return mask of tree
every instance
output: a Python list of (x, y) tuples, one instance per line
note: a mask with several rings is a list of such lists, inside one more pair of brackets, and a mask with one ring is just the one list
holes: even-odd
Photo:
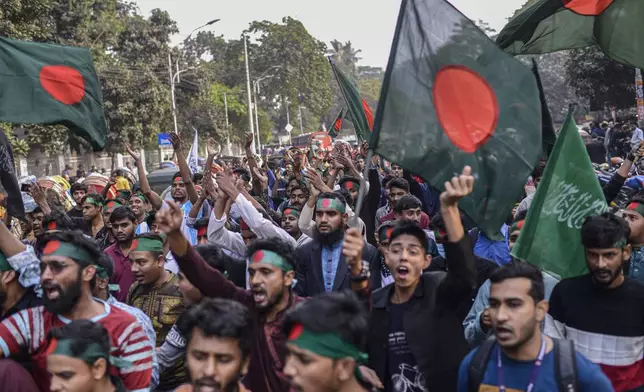
[(351, 41), (348, 41), (343, 44), (337, 40), (333, 40), (331, 43), (331, 47), (328, 52), (334, 62), (343, 72), (348, 74), (355, 79), (357, 76), (357, 64), (362, 58), (358, 56), (361, 52), (361, 50), (353, 48)]
[(635, 99), (635, 73), (633, 68), (611, 60), (598, 47), (570, 50), (570, 56), (566, 64), (566, 77), (577, 95), (590, 101), (590, 111), (603, 110), (605, 106), (610, 107), (614, 106), (620, 109), (628, 108), (634, 105)]

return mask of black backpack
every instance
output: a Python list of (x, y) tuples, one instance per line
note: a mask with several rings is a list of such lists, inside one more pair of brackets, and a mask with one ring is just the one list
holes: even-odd
[[(576, 360), (574, 346), (572, 341), (557, 339), (552, 339), (554, 346), (553, 348), (555, 357), (555, 375), (557, 383), (559, 387), (559, 392), (579, 392), (576, 367)], [(483, 342), (473, 356), (468, 369), (469, 389), (470, 392), (477, 392), (485, 374), (492, 349), (496, 343), (496, 338), (493, 336)]]

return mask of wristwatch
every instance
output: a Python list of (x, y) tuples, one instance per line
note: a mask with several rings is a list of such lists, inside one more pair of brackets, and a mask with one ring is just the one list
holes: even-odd
[(362, 260), (362, 268), (359, 274), (357, 275), (351, 275), (350, 278), (351, 282), (361, 282), (369, 279), (370, 277), (370, 272), (369, 265), (370, 265), (368, 261)]

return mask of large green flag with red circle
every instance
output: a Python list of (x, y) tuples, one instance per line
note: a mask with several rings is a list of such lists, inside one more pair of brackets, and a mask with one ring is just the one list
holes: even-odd
[(67, 126), (72, 132), (88, 141), (95, 150), (101, 150), (105, 147), (107, 132), (101, 89), (89, 49), (23, 41), (0, 37), (0, 121), (15, 123), (44, 124), (61, 124)]
[(523, 186), (541, 154), (541, 106), (537, 84), (532, 71), (501, 50), (465, 16), (445, 0), (403, 0), (379, 102), (371, 145), (376, 153), (418, 175), (437, 189), (444, 189), (444, 182), (461, 173), (465, 165), (471, 166), (476, 180), (473, 194), (461, 201), (460, 207), (489, 237), (500, 238), (500, 230), (523, 191)]
[(644, 68), (644, 31), (641, 24), (644, 17), (644, 1), (640, 0), (539, 0), (526, 6), (513, 18), (508, 23), (499, 34), (496, 41), (499, 46), (507, 52), (513, 54), (537, 54), (553, 52), (567, 49), (582, 48), (597, 45), (613, 60), (639, 68)]

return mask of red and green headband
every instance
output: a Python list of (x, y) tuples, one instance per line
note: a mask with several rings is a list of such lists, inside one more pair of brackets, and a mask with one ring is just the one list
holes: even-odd
[(306, 328), (301, 324), (294, 324), (289, 331), (288, 339), (288, 343), (293, 344), (298, 347), (305, 350), (310, 351), (318, 355), (332, 359), (353, 358), (359, 364), (365, 364), (368, 358), (367, 354), (361, 351), (354, 345), (342, 339), (339, 334), (331, 332), (322, 333), (314, 332)]
[(337, 211), (342, 214), (344, 214), (346, 210), (345, 204), (336, 199), (328, 198), (319, 198), (316, 204), (316, 209), (320, 210), (321, 209), (333, 209)]
[(148, 198), (141, 192), (137, 192), (133, 194), (132, 194), (131, 198), (139, 198), (142, 202), (146, 203), (148, 202)]
[(163, 252), (163, 242), (157, 239), (144, 237), (139, 238), (135, 238), (132, 242), (130, 252), (136, 251), (159, 252)]
[(197, 236), (199, 237), (206, 236), (207, 234), (207, 226), (202, 226), (197, 229)]
[(300, 211), (296, 209), (290, 208), (286, 208), (283, 213), (283, 216), (293, 216), (299, 219), (300, 215)]
[(276, 253), (268, 250), (257, 250), (250, 258), (250, 260), (253, 264), (256, 263), (270, 264), (282, 269), (285, 273), (293, 270), (292, 265), (286, 261), (283, 257)]
[(511, 233), (515, 231), (520, 231), (524, 225), (525, 224), (525, 220), (520, 220), (515, 222), (511, 225), (510, 232)]
[(107, 212), (111, 213), (112, 212), (117, 208), (123, 206), (122, 204), (117, 201), (113, 200), (109, 200), (103, 207), (103, 212)]
[[(132, 366), (131, 362), (110, 355), (109, 351), (107, 352), (97, 343), (92, 343), (86, 346), (82, 352), (76, 354), (72, 347), (74, 346), (75, 340), (71, 338), (60, 339), (52, 338), (47, 349), (47, 355), (60, 355), (79, 359), (91, 366), (99, 359), (103, 358), (109, 361), (111, 365), (121, 369), (124, 369)], [(74, 349), (78, 350), (78, 344)]]
[(644, 204), (637, 202), (631, 202), (627, 207), (628, 210), (634, 211), (638, 213), (644, 217)]
[(61, 256), (84, 262), (88, 264), (95, 264), (94, 260), (85, 249), (72, 243), (56, 240), (50, 240), (45, 246), (43, 250), (43, 256)]
[(87, 196), (83, 202), (83, 203), (87, 203), (98, 207), (102, 207), (103, 204), (94, 198), (90, 196)]
[(347, 190), (359, 190), (360, 185), (358, 182), (350, 180), (346, 180), (342, 185), (343, 188)]
[(381, 243), (387, 241), (389, 241), (394, 228), (393, 226), (385, 226), (380, 229), (378, 233), (379, 235), (379, 240)]

